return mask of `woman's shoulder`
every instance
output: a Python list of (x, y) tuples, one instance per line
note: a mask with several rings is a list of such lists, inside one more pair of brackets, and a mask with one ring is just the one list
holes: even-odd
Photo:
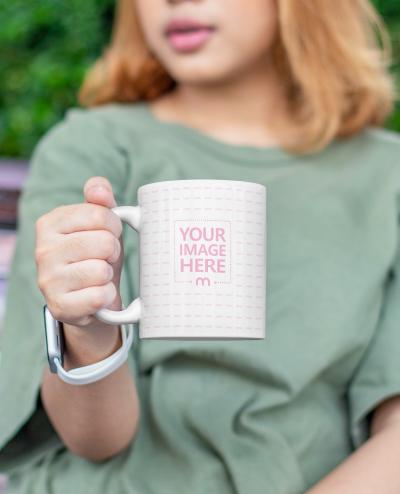
[(43, 187), (44, 182), (53, 184), (63, 190), (67, 188), (68, 183), (75, 189), (89, 177), (95, 175), (102, 175), (108, 177), (117, 190), (123, 190), (131, 169), (130, 154), (126, 149), (134, 147), (136, 156), (143, 140), (139, 132), (134, 131), (135, 122), (140, 123), (139, 115), (141, 104), (132, 104), (128, 107), (121, 104), (112, 103), (96, 107), (71, 107), (66, 110), (63, 116), (43, 134), (36, 144), (30, 158), (30, 174), (27, 186), (35, 185), (35, 190)]
[(67, 108), (63, 116), (44, 133), (37, 142), (31, 156), (31, 161), (35, 168), (45, 163), (54, 168), (58, 162), (61, 168), (69, 166), (77, 170), (87, 169), (90, 162), (94, 163), (97, 169), (115, 167), (120, 163), (121, 171), (128, 167), (127, 156), (133, 148), (137, 156), (144, 141), (142, 129), (146, 127), (141, 118), (143, 103), (139, 102), (126, 105), (121, 103), (109, 103), (94, 107), (86, 107), (74, 106)]
[(379, 147), (385, 148), (388, 151), (393, 150), (398, 152), (400, 147), (400, 133), (390, 129), (382, 127), (374, 126), (369, 126), (364, 129), (364, 135), (367, 140)]
[(355, 173), (361, 172), (364, 175), (366, 171), (374, 176), (380, 174), (383, 178), (392, 172), (400, 181), (400, 134), (393, 130), (377, 126), (371, 125), (366, 127), (361, 131), (349, 137), (341, 139), (337, 139), (331, 149), (333, 151), (331, 155), (335, 163), (339, 160), (343, 163), (347, 171)]
[(361, 164), (370, 163), (372, 169), (380, 173), (383, 179), (387, 179), (388, 176), (392, 177), (398, 186), (400, 186), (400, 134), (393, 130), (387, 128), (375, 126), (368, 126), (363, 131), (359, 146), (356, 146), (356, 151), (359, 156)]
[(358, 154), (362, 150), (362, 155), (366, 154), (372, 158), (376, 157), (381, 159), (390, 158), (400, 158), (400, 134), (393, 130), (387, 128), (370, 125), (366, 127), (359, 135), (359, 139), (355, 139), (356, 147), (355, 145), (355, 150)]
[(145, 113), (146, 101), (127, 102), (126, 103), (118, 102), (109, 102), (97, 106), (89, 107), (73, 106), (67, 109), (65, 113), (64, 120), (72, 123), (80, 121), (84, 122), (88, 124), (92, 123), (101, 126), (122, 126), (128, 123), (133, 125), (142, 123)]
[(344, 166), (338, 168), (346, 171), (348, 183), (352, 183), (352, 192), (357, 191), (364, 192), (366, 187), (368, 191), (367, 197), (371, 192), (371, 187), (375, 193), (381, 195), (383, 200), (393, 194), (399, 195), (400, 191), (400, 134), (393, 130), (387, 128), (375, 126), (367, 126), (363, 130), (346, 141), (340, 149), (345, 152), (338, 151), (335, 160), (336, 163), (340, 162)]
[(139, 131), (142, 126), (143, 120), (142, 116), (144, 103), (140, 101), (133, 103), (107, 103), (99, 106), (89, 107), (72, 106), (67, 108), (63, 116), (51, 127), (47, 131), (42, 137), (41, 141), (46, 142), (49, 140), (56, 141), (74, 137), (78, 140), (82, 140), (87, 145), (93, 145), (100, 146), (114, 141), (125, 134), (129, 133), (132, 140), (132, 132), (135, 128)]

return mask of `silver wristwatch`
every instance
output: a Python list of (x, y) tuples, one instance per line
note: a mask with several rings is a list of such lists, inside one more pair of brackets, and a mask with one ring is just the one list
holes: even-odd
[(46, 348), (49, 367), (52, 373), (57, 373), (61, 379), (70, 384), (86, 384), (97, 381), (101, 379), (115, 370), (123, 364), (128, 357), (128, 353), (133, 341), (133, 323), (121, 324), (122, 345), (116, 352), (101, 361), (82, 367), (71, 369), (67, 371), (63, 368), (65, 343), (63, 323), (55, 319), (52, 315), (46, 304), (43, 308), (43, 312), (46, 342)]

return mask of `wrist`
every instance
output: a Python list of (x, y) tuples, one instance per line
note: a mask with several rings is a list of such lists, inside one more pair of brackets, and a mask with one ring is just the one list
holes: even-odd
[(64, 340), (65, 344), (64, 357), (64, 367), (66, 371), (72, 368), (84, 366), (100, 361), (111, 355), (122, 346), (122, 339), (120, 326), (113, 326), (100, 323), (98, 327), (84, 328), (73, 326), (68, 324), (64, 324)]
[[(63, 323), (65, 343), (65, 350), (64, 357), (66, 365), (73, 365), (74, 367), (87, 365), (94, 363), (107, 357), (116, 351), (122, 344), (121, 329), (120, 325), (111, 325), (101, 321), (93, 317), (93, 321), (90, 325), (82, 327), (66, 323)], [(119, 292), (108, 308), (112, 310), (121, 310), (123, 306)]]

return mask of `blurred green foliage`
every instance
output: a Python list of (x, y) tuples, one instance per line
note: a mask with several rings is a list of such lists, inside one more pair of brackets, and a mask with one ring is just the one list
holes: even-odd
[[(76, 95), (85, 71), (95, 60), (109, 40), (114, 9), (114, 0), (68, 0), (38, 0), (34, 3), (23, 0), (0, 2), (0, 156), (29, 156), (39, 137), (50, 127), (61, 118), (68, 107), (78, 105)], [(373, 0), (389, 27), (393, 41), (394, 52), (396, 59), (392, 69), (395, 74), (400, 76), (400, 0)], [(388, 120), (386, 127), (400, 130), (400, 105)]]
[[(393, 64), (391, 71), (394, 75), (397, 82), (397, 87), (400, 88), (400, 0), (373, 0), (372, 2), (376, 7), (382, 16), (388, 27), (391, 36), (393, 49)], [(396, 101), (395, 111), (392, 114), (388, 119), (385, 126), (388, 128), (393, 129), (400, 132), (400, 101)]]
[(38, 0), (30, 3), (25, 0), (15, 0), (7, 2), (0, 2), (0, 89), (0, 156), (29, 156), (38, 138), (54, 123), (59, 120), (69, 106), (77, 105), (76, 92), (81, 82), (86, 68), (97, 58), (110, 35), (114, 4), (113, 0)]

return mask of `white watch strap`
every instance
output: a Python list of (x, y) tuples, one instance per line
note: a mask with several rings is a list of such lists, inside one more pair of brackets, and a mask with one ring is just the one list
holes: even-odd
[[(111, 355), (100, 361), (82, 367), (71, 369), (67, 371), (63, 368), (58, 358), (55, 359), (55, 363), (57, 368), (57, 373), (62, 380), (68, 383), (78, 385), (91, 383), (99, 380), (111, 373), (124, 363), (128, 357), (128, 353), (133, 341), (133, 323), (119, 325), (121, 328), (122, 343), (121, 347)], [(127, 332), (126, 327), (128, 327), (128, 337)]]

